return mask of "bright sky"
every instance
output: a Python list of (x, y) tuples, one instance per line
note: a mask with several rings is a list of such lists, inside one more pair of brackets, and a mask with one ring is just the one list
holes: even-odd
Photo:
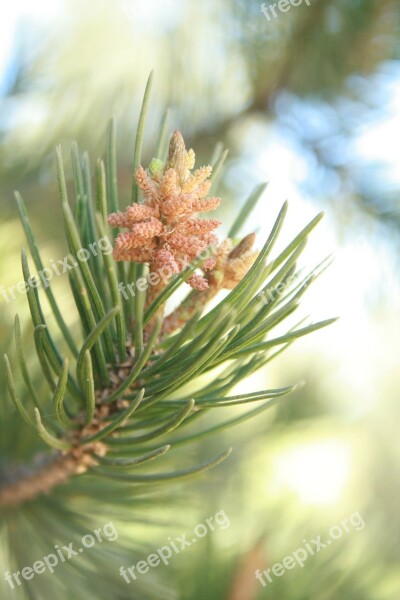
[(52, 20), (62, 10), (63, 0), (36, 0), (33, 2), (30, 0), (14, 0), (11, 2), (3, 2), (0, 11), (0, 96), (4, 89), (7, 81), (7, 69), (9, 68), (12, 57), (12, 52), (15, 51), (15, 39), (18, 22), (24, 19), (42, 24)]

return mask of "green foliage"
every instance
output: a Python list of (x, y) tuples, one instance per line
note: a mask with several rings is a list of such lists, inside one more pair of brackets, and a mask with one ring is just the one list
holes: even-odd
[[(296, 262), (320, 216), (314, 218), (276, 258), (270, 257), (285, 218), (288, 206), (284, 204), (257, 259), (243, 280), (209, 312), (195, 314), (178, 333), (161, 340), (159, 318), (147, 339), (143, 333), (145, 326), (169, 297), (180, 288), (201, 261), (197, 260), (173, 279), (145, 313), (143, 293), (125, 301), (117, 286), (141, 277), (143, 265), (117, 264), (106, 253), (80, 261), (80, 250), (105, 237), (113, 238), (105, 216), (119, 207), (116, 159), (115, 123), (112, 119), (108, 125), (106, 160), (97, 162), (95, 195), (88, 156), (74, 142), (71, 149), (75, 202), (70, 202), (61, 149), (57, 147), (57, 169), (61, 210), (69, 252), (75, 268), (69, 271), (69, 281), (82, 333), (80, 339), (69, 330), (50, 285), (42, 287), (59, 332), (50, 327), (41, 295), (34, 284), (25, 250), (21, 255), (41, 384), (37, 389), (29, 369), (18, 315), (15, 321), (17, 360), (25, 386), (21, 398), (14, 370), (7, 355), (4, 360), (7, 386), (17, 412), (6, 417), (15, 434), (2, 444), (6, 455), (13, 455), (12, 444), (24, 437), (24, 461), (40, 450), (46, 458), (34, 461), (26, 468), (32, 478), (71, 451), (82, 450), (96, 460), (83, 474), (75, 474), (62, 486), (53, 488), (49, 496), (38, 495), (22, 506), (5, 506), (0, 523), (8, 532), (17, 531), (19, 541), (26, 532), (41, 528), (41, 537), (34, 540), (37, 557), (48, 554), (57, 539), (68, 543), (72, 534), (84, 525), (110, 520), (110, 515), (118, 515), (119, 522), (132, 522), (132, 509), (166, 501), (160, 484), (197, 475), (217, 466), (231, 454), (229, 448), (193, 467), (185, 454), (170, 458), (174, 449), (259, 414), (297, 387), (291, 386), (229, 396), (234, 385), (264, 366), (296, 339), (333, 322), (329, 320), (292, 329), (281, 335), (273, 330), (298, 308), (301, 296), (324, 265), (295, 285), (288, 285), (290, 275), (296, 274)], [(94, 551), (48, 579), (44, 588), (40, 578), (25, 587), (20, 598), (43, 598), (51, 589), (58, 598), (124, 598), (117, 566), (134, 558), (128, 536), (110, 549)], [(17, 205), (33, 263), (39, 272), (44, 266), (21, 194), (16, 194)], [(199, 427), (202, 416), (217, 408), (255, 403), (259, 405), (222, 423)], [(135, 146), (134, 165), (139, 165), (151, 81), (150, 77), (145, 93)], [(232, 235), (237, 235), (265, 187), (259, 185), (232, 226)], [(20, 541), (12, 547), (11, 567), (32, 563)], [(155, 155), (164, 155), (167, 124), (164, 119)], [(0, 491), (9, 484), (8, 476), (18, 465), (10, 465), (0, 473)], [(97, 568), (96, 581), (84, 579), (86, 570), (94, 560)], [(139, 585), (129, 598), (149, 597)], [(222, 150), (215, 159), (218, 171), (227, 156)], [(140, 195), (133, 179), (132, 201), (140, 201)], [(93, 446), (101, 442), (105, 454), (96, 453)], [(156, 459), (161, 465), (155, 473), (151, 465)], [(73, 567), (75, 580), (67, 576)], [(101, 408), (109, 409), (103, 418)], [(108, 577), (102, 577), (102, 564)], [(156, 597), (156, 586), (149, 596)], [(180, 436), (183, 427), (189, 432)]]

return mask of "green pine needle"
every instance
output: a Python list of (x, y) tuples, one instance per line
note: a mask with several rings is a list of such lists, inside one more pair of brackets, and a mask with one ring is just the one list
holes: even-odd
[[(109, 251), (79, 261), (80, 251), (101, 239), (114, 238), (117, 231), (108, 225), (108, 214), (118, 210), (124, 199), (118, 184), (116, 121), (111, 118), (107, 128), (105, 161), (98, 159), (93, 179), (88, 155), (74, 143), (70, 146), (74, 197), (70, 200), (61, 149), (57, 148), (56, 157), (60, 210), (68, 252), (68, 278), (81, 332), (69, 327), (51, 286), (38, 286), (39, 280), (31, 274), (27, 252), (22, 251), (22, 273), (26, 284), (31, 326), (23, 339), (19, 316), (15, 317), (14, 330), (17, 363), (22, 376), (20, 386), (8, 356), (4, 357), (5, 379), (11, 401), (17, 409), (10, 414), (30, 427), (32, 435), (28, 438), (25, 428), (16, 429), (16, 437), (27, 437), (26, 472), (47, 481), (47, 470), (62, 468), (61, 456), (73, 472), (59, 478), (65, 485), (37, 493), (26, 523), (42, 523), (61, 532), (60, 510), (69, 515), (98, 513), (100, 501), (110, 504), (128, 522), (134, 505), (140, 503), (137, 488), (147, 494), (154, 484), (164, 485), (203, 473), (217, 466), (230, 455), (230, 449), (201, 464), (182, 469), (173, 448), (190, 445), (261, 414), (300, 388), (298, 384), (236, 394), (235, 386), (282, 354), (296, 340), (335, 322), (333, 318), (310, 324), (296, 317), (285, 329), (288, 317), (301, 308), (303, 294), (329, 263), (323, 260), (310, 274), (299, 271), (297, 266), (308, 237), (323, 215), (318, 215), (278, 254), (273, 256), (275, 245), (281, 234), (288, 209), (287, 202), (282, 207), (265, 242), (247, 273), (220, 301), (217, 297), (212, 308), (196, 302), (202, 292), (192, 291), (181, 306), (185, 309), (195, 303), (171, 334), (164, 326), (164, 304), (177, 298), (174, 292), (181, 291), (189, 277), (202, 268), (205, 252), (169, 281), (150, 305), (146, 305), (146, 292), (137, 290), (128, 300), (120, 293), (145, 273), (147, 265), (115, 261)], [(144, 134), (153, 79), (152, 73), (147, 82), (137, 126), (132, 169), (134, 173), (142, 161)], [(166, 159), (170, 112), (165, 113), (151, 155), (150, 171), (156, 178)], [(44, 264), (21, 196), (16, 192), (17, 207), (36, 271), (44, 271)], [(266, 184), (257, 185), (233, 221), (229, 235), (235, 238), (244, 228), (248, 217), (263, 194)], [(228, 153), (219, 143), (210, 161), (214, 165), (212, 185), (219, 178)], [(242, 404), (246, 411), (213, 423), (214, 409), (229, 411)], [(38, 437), (49, 447), (42, 467), (31, 466), (37, 464)], [(134, 177), (130, 201), (136, 203), (142, 200)], [(25, 359), (32, 347), (36, 350), (36, 372)], [(151, 463), (157, 459), (163, 467), (153, 473)], [(47, 313), (48, 307), (55, 319), (55, 333)], [(200, 426), (203, 415), (209, 415), (208, 425)], [(18, 510), (16, 502), (10, 510)]]

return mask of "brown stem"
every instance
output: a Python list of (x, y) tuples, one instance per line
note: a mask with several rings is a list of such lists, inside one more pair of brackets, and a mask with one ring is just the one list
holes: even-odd
[(87, 469), (96, 464), (96, 455), (104, 455), (106, 450), (105, 444), (97, 443), (83, 447), (76, 447), (66, 452), (53, 454), (49, 459), (43, 461), (39, 455), (29, 469), (21, 468), (16, 469), (6, 475), (7, 482), (0, 487), (0, 507), (5, 508), (16, 507), (41, 495), (50, 493), (54, 487), (67, 483), (70, 477), (76, 475), (84, 473)]
[[(74, 445), (71, 449), (61, 452), (53, 453), (49, 456), (41, 454), (35, 456), (29, 468), (23, 466), (11, 469), (2, 476), (3, 482), (0, 482), (0, 507), (16, 507), (26, 502), (34, 499), (41, 494), (48, 494), (58, 485), (66, 484), (71, 476), (84, 474), (90, 467), (97, 465), (97, 457), (104, 456), (107, 452), (107, 447), (104, 443), (99, 441), (89, 444), (82, 444), (82, 439), (97, 432), (107, 424), (107, 417), (111, 416), (116, 409), (124, 407), (123, 401), (118, 401), (109, 405), (101, 405), (101, 395), (107, 397), (114, 389), (98, 392), (98, 404), (95, 415), (90, 425), (74, 433), (72, 441)], [(120, 368), (120, 373), (126, 374), (129, 362)], [(115, 379), (115, 388), (120, 381), (117, 374), (112, 374)]]
[(0, 507), (14, 507), (33, 499), (40, 494), (49, 493), (54, 487), (67, 481), (70, 476), (76, 474), (77, 470), (77, 466), (76, 462), (69, 454), (63, 455), (58, 454), (51, 462), (38, 468), (33, 468), (29, 474), (20, 474), (20, 477), (14, 477), (16, 481), (7, 484), (0, 489)]

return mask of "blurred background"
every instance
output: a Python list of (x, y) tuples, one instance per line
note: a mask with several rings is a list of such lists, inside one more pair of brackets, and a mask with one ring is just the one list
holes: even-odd
[[(13, 199), (14, 188), (22, 192), (46, 260), (66, 255), (56, 190), (54, 148), (60, 141), (67, 157), (72, 139), (89, 152), (93, 164), (104, 152), (107, 119), (115, 115), (118, 129), (119, 179), (121, 195), (128, 203), (137, 115), (149, 71), (155, 69), (155, 82), (145, 140), (145, 164), (153, 157), (156, 137), (165, 108), (170, 107), (170, 128), (179, 128), (202, 164), (207, 163), (219, 141), (230, 151), (219, 185), (226, 231), (252, 188), (264, 180), (270, 182), (246, 228), (257, 233), (260, 248), (284, 199), (289, 199), (289, 217), (282, 237), (286, 243), (321, 209), (326, 217), (313, 234), (303, 262), (310, 269), (331, 253), (336, 260), (304, 296), (303, 313), (317, 320), (339, 315), (336, 324), (300, 341), (239, 388), (247, 391), (305, 381), (306, 385), (276, 407), (249, 422), (198, 443), (194, 452), (201, 456), (203, 446), (235, 445), (234, 455), (209, 478), (185, 486), (190, 498), (180, 516), (170, 507), (175, 525), (147, 527), (143, 534), (153, 549), (164, 544), (167, 536), (188, 531), (218, 510), (224, 510), (232, 524), (179, 555), (160, 575), (161, 583), (176, 590), (176, 597), (186, 600), (332, 600), (395, 600), (400, 598), (400, 397), (400, 261), (400, 49), (398, 0), (310, 0), (267, 20), (256, 0), (13, 0), (0, 8), (0, 284), (7, 288), (20, 281), (19, 252), (24, 240)], [(303, 540), (327, 535), (329, 528), (358, 511), (366, 524), (360, 532), (352, 529), (328, 548), (264, 587), (255, 579), (255, 571), (267, 569), (301, 546)], [(26, 314), (26, 299), (19, 293), (15, 299), (0, 297), (1, 350), (9, 345), (13, 313)], [(66, 283), (61, 277), (54, 284), (72, 326), (74, 319)]]

